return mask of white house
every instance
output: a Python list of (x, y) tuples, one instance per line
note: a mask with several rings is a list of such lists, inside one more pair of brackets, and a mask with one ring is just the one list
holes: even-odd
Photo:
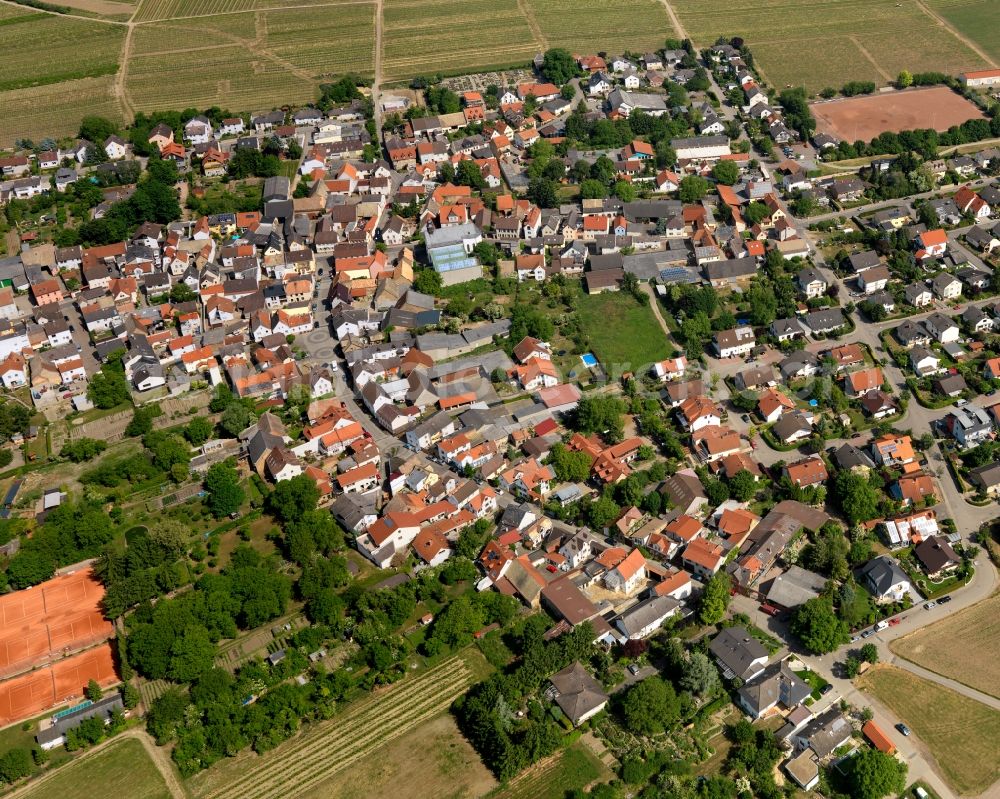
[(625, 559), (605, 575), (604, 580), (605, 584), (609, 589), (628, 594), (635, 590), (646, 577), (646, 570), (645, 559), (640, 549), (633, 549)]

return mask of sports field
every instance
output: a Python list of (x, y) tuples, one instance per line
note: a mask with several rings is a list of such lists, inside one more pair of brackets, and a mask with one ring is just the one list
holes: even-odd
[[(838, 88), (850, 80), (871, 80), (886, 86), (904, 69), (914, 72), (934, 70), (953, 74), (990, 65), (965, 39), (959, 25), (942, 25), (929, 8), (915, 0), (828, 0), (820, 5), (806, 0), (767, 0), (751, 5), (735, 5), (727, 0), (669, 0), (689, 36), (700, 46), (712, 45), (718, 36), (742, 36), (755, 54), (756, 64), (775, 88), (803, 85), (816, 92), (828, 86)], [(995, 6), (992, 0), (983, 0), (979, 6)], [(969, 27), (975, 15), (966, 10)], [(995, 28), (987, 37), (1000, 37)], [(950, 0), (937, 0), (932, 7)]]
[(869, 140), (883, 132), (896, 132), (921, 128), (932, 128), (939, 131), (945, 131), (970, 119), (986, 118), (977, 106), (947, 87), (932, 87), (891, 93), (833, 100), (812, 104), (811, 109), (816, 120), (818, 132), (829, 133), (844, 141)]
[(1000, 712), (955, 692), (901, 669), (886, 665), (878, 665), (858, 679), (858, 687), (872, 695), (899, 717), (927, 747), (948, 783), (960, 794), (974, 796), (982, 793), (1000, 778)]
[(88, 754), (77, 761), (60, 768), (44, 778), (36, 785), (18, 794), (18, 799), (92, 799), (98, 793), (103, 796), (133, 799), (171, 799), (171, 794), (163, 777), (141, 743), (134, 738), (118, 738), (94, 754)]
[(18, 591), (0, 597), (0, 678), (14, 674), (40, 664), (59, 654), (64, 654), (109, 638), (113, 633), (113, 625), (104, 618), (100, 606), (105, 589), (88, 568), (73, 573), (59, 576), (28, 590)]
[(413, 678), (408, 678), (349, 707), (329, 720), (308, 726), (302, 733), (262, 756), (246, 753), (220, 762), (189, 780), (189, 786), (196, 799), (280, 799), (291, 796), (328, 796), (320, 789), (343, 773), (353, 774), (376, 751), (445, 712), (452, 702), (469, 687), (475, 676), (465, 657), (481, 658), (477, 651), (467, 650), (461, 655), (453, 657)]
[(948, 616), (916, 632), (894, 641), (889, 645), (892, 651), (920, 666), (1000, 699), (1000, 660), (997, 656), (997, 642), (1000, 638), (1000, 593), (995, 595), (959, 612)]
[(119, 681), (115, 672), (112, 650), (110, 644), (105, 644), (0, 683), (0, 727), (33, 717), (55, 706), (81, 698), (88, 681), (93, 679), (103, 686), (113, 685)]

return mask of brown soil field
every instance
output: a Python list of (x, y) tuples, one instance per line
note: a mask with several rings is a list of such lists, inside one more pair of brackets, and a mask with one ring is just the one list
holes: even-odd
[(997, 642), (1000, 638), (1000, 592), (991, 597), (891, 643), (890, 648), (894, 653), (929, 670), (960, 682), (984, 693), (1000, 698), (1000, 660), (997, 656)]
[(906, 130), (932, 128), (940, 132), (973, 118), (985, 118), (981, 111), (972, 103), (946, 87), (927, 88), (855, 97), (812, 104), (811, 109), (817, 123), (817, 131), (833, 135), (844, 141), (870, 140), (884, 132), (898, 132)]
[(112, 0), (60, 0), (60, 5), (83, 11), (110, 17), (125, 16), (131, 16), (135, 9), (135, 4), (126, 2), (116, 2)]

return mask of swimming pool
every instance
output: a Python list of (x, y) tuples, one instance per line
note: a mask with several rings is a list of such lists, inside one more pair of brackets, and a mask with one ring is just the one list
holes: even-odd
[(598, 360), (592, 353), (586, 353), (580, 356), (581, 360), (586, 367), (590, 368), (594, 367), (598, 365)]

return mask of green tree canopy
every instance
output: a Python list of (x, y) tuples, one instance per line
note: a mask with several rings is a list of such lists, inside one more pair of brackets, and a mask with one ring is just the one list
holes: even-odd
[(845, 622), (838, 618), (834, 611), (831, 599), (825, 595), (808, 600), (797, 608), (792, 617), (790, 628), (800, 639), (807, 650), (814, 654), (823, 654), (833, 651), (850, 639), (849, 631)]
[(901, 795), (906, 786), (907, 764), (895, 757), (869, 747), (862, 747), (856, 755), (848, 760), (846, 766), (847, 779), (851, 789), (850, 794), (853, 799), (883, 799), (881, 797)]
[(658, 676), (652, 676), (634, 684), (626, 690), (620, 705), (620, 711), (625, 725), (631, 732), (642, 735), (656, 735), (672, 727), (680, 716), (680, 703), (673, 686)]

